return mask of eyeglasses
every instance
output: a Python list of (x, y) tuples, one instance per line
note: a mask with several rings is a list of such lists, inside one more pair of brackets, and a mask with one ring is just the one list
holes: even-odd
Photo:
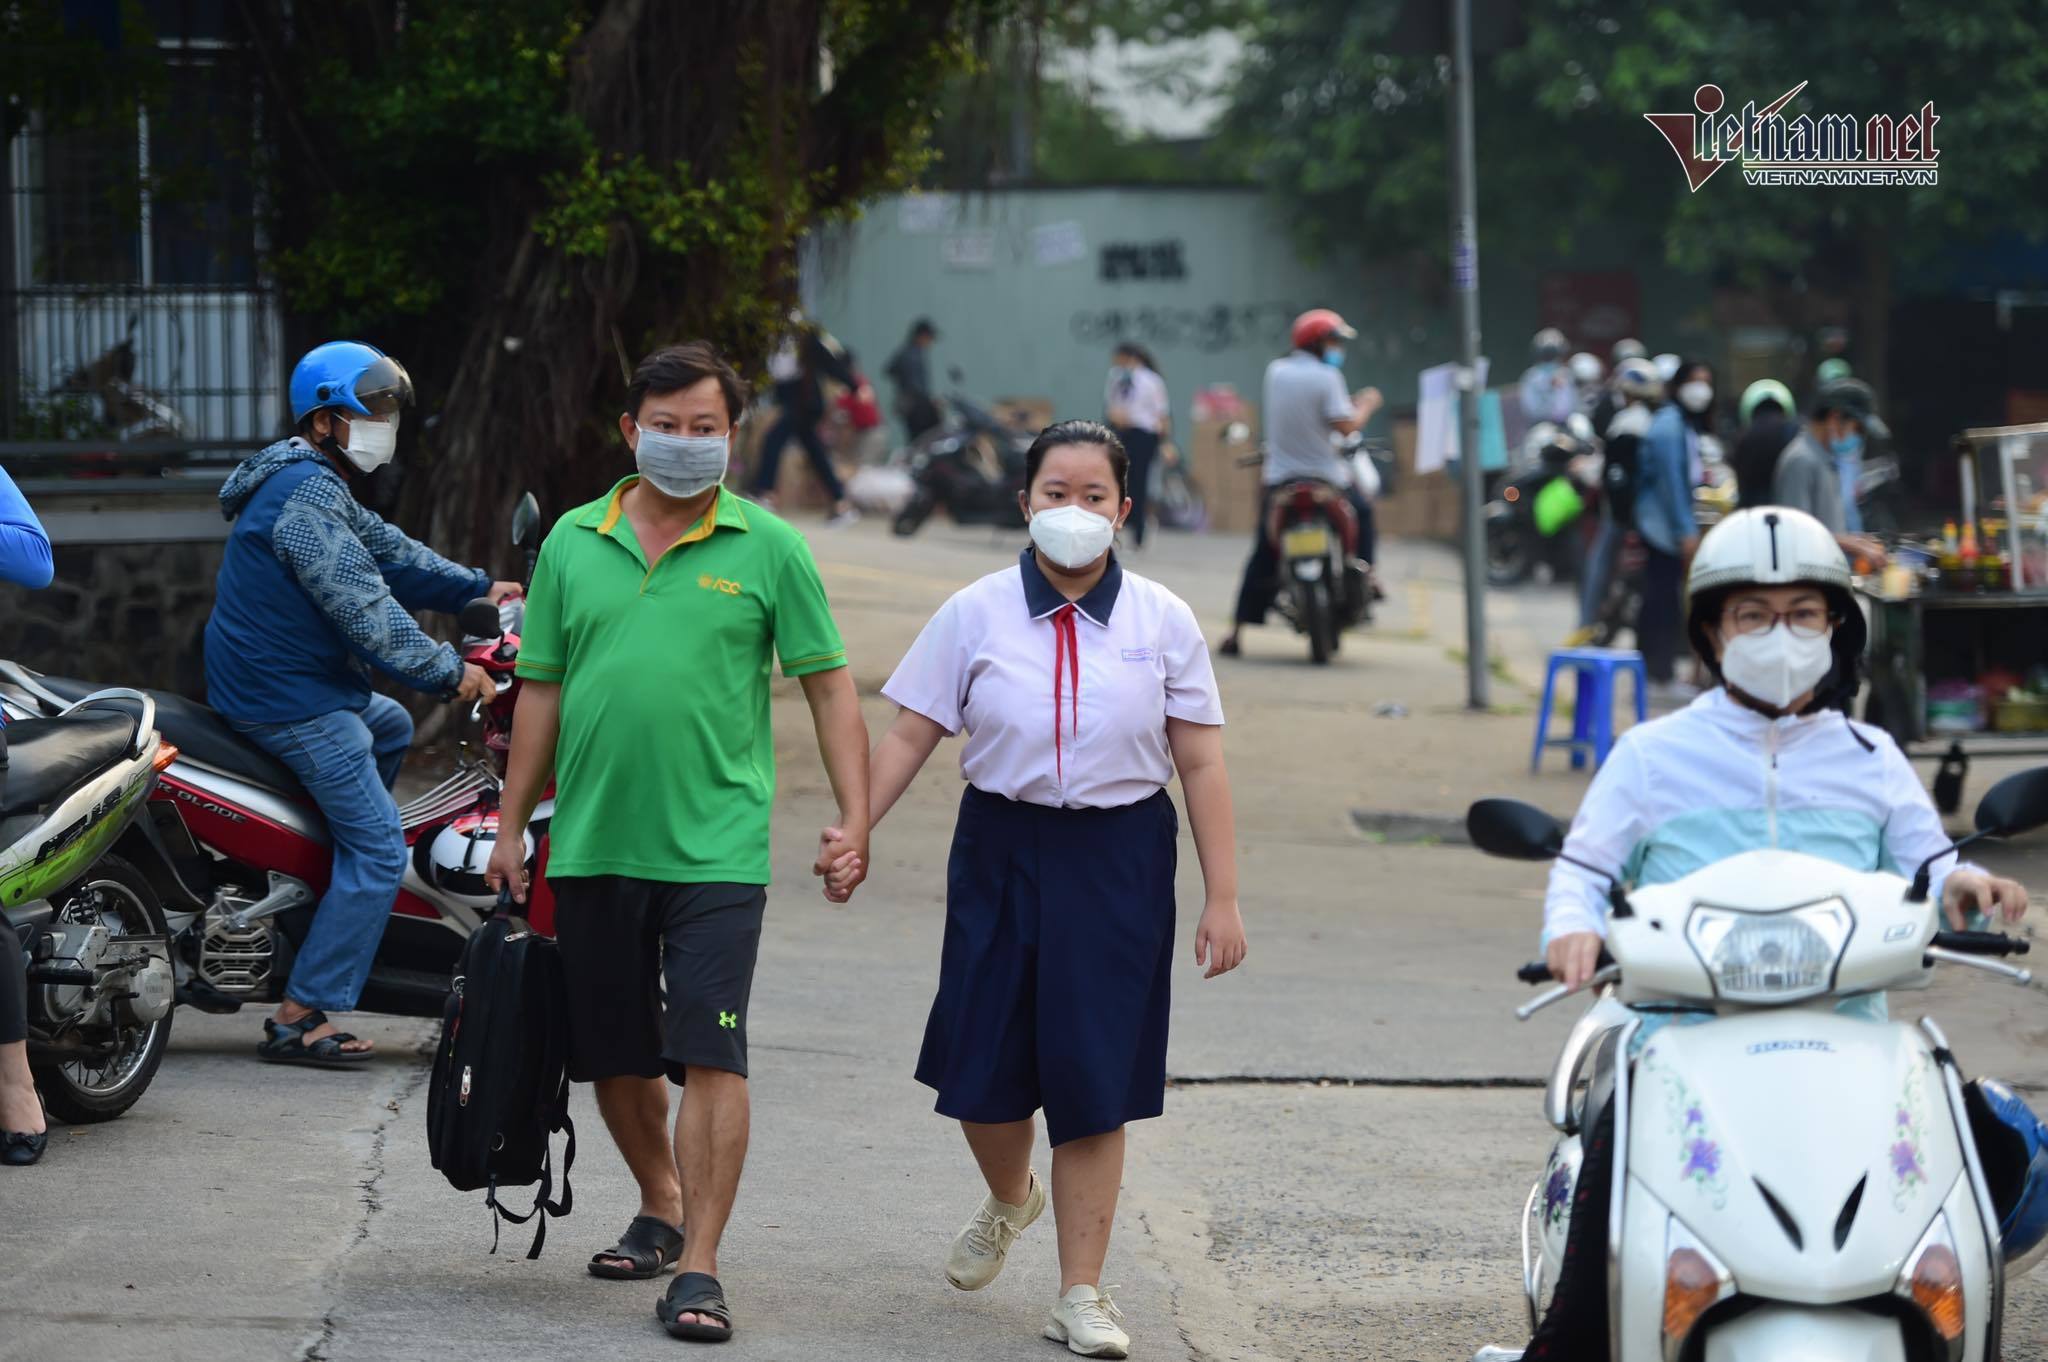
[(1782, 619), (1793, 636), (1810, 639), (1824, 635), (1835, 622), (1835, 614), (1824, 605), (1817, 603), (1802, 604), (1785, 611), (1775, 611), (1757, 602), (1744, 602), (1723, 613), (1724, 621), (1740, 636), (1766, 633)]

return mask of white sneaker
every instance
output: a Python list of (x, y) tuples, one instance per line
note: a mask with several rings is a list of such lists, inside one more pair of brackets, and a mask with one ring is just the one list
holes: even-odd
[(1034, 1170), (1030, 1176), (1030, 1189), (1024, 1204), (1013, 1206), (999, 1201), (991, 1192), (955, 1240), (946, 1269), (947, 1278), (958, 1290), (977, 1291), (992, 1282), (1003, 1267), (1010, 1246), (1043, 1212), (1048, 1197)]
[(1129, 1336), (1121, 1326), (1124, 1316), (1111, 1297), (1112, 1288), (1100, 1290), (1094, 1286), (1076, 1285), (1055, 1306), (1044, 1330), (1045, 1337), (1066, 1344), (1070, 1351), (1081, 1356), (1119, 1359), (1129, 1357)]
[(861, 513), (857, 507), (848, 507), (831, 515), (825, 522), (826, 528), (845, 528), (858, 522), (861, 518)]

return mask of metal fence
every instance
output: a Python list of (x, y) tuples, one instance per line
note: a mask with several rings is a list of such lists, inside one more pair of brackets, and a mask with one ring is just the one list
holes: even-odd
[(253, 164), (261, 112), (253, 73), (231, 37), (188, 31), (159, 43), (164, 60), (161, 86), (143, 100), (110, 88), (87, 117), (34, 110), (0, 156), (0, 457), (48, 475), (160, 471), (167, 465), (221, 461), (275, 436), (283, 428), (283, 337), (276, 289), (266, 276), (259, 180)]

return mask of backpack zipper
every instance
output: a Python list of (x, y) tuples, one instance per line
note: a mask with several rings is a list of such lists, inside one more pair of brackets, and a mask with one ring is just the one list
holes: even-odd
[(458, 1105), (466, 1106), (470, 1096), (472, 1081), (472, 1067), (466, 1065), (463, 1070), (460, 1087)]

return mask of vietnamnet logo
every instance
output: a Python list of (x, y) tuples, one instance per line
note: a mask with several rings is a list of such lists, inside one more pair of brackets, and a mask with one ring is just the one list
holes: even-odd
[(1719, 86), (1701, 85), (1693, 96), (1697, 114), (1651, 113), (1644, 115), (1677, 154), (1693, 192), (1727, 164), (1740, 160), (1746, 183), (1768, 185), (1840, 185), (1935, 186), (1938, 182), (1938, 150), (1933, 139), (1939, 119), (1930, 100), (1916, 113), (1898, 117), (1876, 114), (1860, 122), (1850, 115), (1784, 117), (1782, 112), (1808, 85), (1804, 81), (1762, 108), (1747, 102), (1739, 114), (1722, 114), (1727, 99)]

